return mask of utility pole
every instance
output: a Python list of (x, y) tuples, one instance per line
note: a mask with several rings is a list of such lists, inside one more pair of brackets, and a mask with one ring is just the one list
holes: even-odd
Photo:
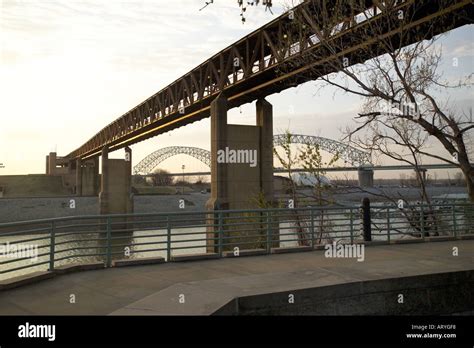
[(183, 173), (182, 182), (182, 193), (184, 196), (184, 174), (185, 166), (183, 163), (182, 168)]

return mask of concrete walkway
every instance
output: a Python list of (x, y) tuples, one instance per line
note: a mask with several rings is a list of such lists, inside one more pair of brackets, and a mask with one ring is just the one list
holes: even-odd
[[(365, 247), (365, 262), (358, 262), (354, 259), (324, 258), (324, 251), (315, 251), (287, 254), (235, 258), (107, 269), (68, 274), (23, 287), (0, 292), (0, 315), (43, 315), (86, 314), (95, 315), (112, 314), (116, 315), (129, 314), (210, 314), (236, 297), (347, 283), (438, 273), (470, 270), (474, 270), (474, 240), (375, 246)], [(459, 256), (453, 256), (453, 246), (459, 247)], [(75, 303), (70, 303), (71, 294), (75, 296)]]

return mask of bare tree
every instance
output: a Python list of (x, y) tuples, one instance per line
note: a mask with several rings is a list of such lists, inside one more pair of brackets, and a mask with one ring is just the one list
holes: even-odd
[[(338, 153), (325, 162), (319, 145), (308, 143), (302, 148), (298, 148), (295, 152), (291, 146), (291, 139), (292, 135), (287, 129), (285, 132), (285, 140), (280, 144), (283, 150), (281, 155), (274, 147), (274, 153), (277, 158), (288, 175), (288, 190), (291, 200), (290, 206), (294, 208), (293, 212), (300, 245), (309, 245), (309, 227), (304, 213), (298, 211), (298, 207), (314, 204), (322, 208), (334, 202), (330, 198), (330, 189), (325, 176), (326, 172), (322, 168), (334, 166), (335, 162), (339, 159)], [(316, 226), (319, 232), (317, 243), (321, 243), (324, 235), (328, 241), (332, 222), (326, 218), (327, 212), (323, 209), (319, 209), (316, 217)], [(294, 177), (294, 171), (296, 167), (305, 169), (305, 173), (298, 173), (307, 180), (311, 187), (311, 192), (307, 193), (298, 189)]]
[[(422, 157), (420, 153), (425, 150), (428, 135), (420, 126), (415, 123), (405, 120), (397, 114), (377, 118), (365, 126), (366, 132), (364, 136), (354, 136), (352, 140), (357, 146), (373, 153), (379, 156), (385, 156), (397, 161), (411, 165), (415, 169), (416, 181), (420, 190), (420, 201), (429, 204), (432, 203), (426, 189), (426, 171), (421, 167), (422, 163)], [(352, 135), (353, 130), (348, 129), (347, 134)]]
[(173, 182), (173, 178), (168, 174), (170, 174), (167, 170), (161, 169), (157, 169), (152, 175), (153, 186), (168, 186), (172, 184)]
[[(240, 15), (242, 23), (245, 23), (246, 21), (245, 13), (247, 9), (247, 7), (252, 6), (256, 6), (260, 5), (264, 6), (265, 10), (269, 10), (271, 13), (273, 4), (272, 5), (272, 0), (236, 0), (236, 2), (241, 11)], [(204, 4), (200, 11), (212, 4), (214, 4), (214, 0), (207, 0), (209, 1), (204, 1)]]
[[(339, 154), (337, 153), (331, 157), (329, 161), (324, 161), (319, 145), (310, 144), (308, 143), (299, 155), (299, 159), (302, 165), (302, 168), (306, 170), (305, 176), (307, 177), (310, 183), (314, 183), (312, 190), (312, 194), (316, 199), (316, 204), (321, 207), (333, 202), (326, 197), (329, 192), (330, 194), (331, 188), (327, 184), (325, 175), (326, 173), (322, 168), (333, 167), (339, 158)], [(326, 211), (322, 208), (319, 212), (318, 225), (319, 234), (318, 235), (318, 244), (320, 244), (323, 238), (324, 232), (326, 232), (326, 236), (331, 229), (331, 221), (326, 218)]]
[[(319, 77), (319, 88), (332, 86), (343, 92), (364, 98), (365, 106), (357, 119), (358, 127), (348, 132), (347, 137), (355, 145), (361, 145), (359, 134), (366, 132), (373, 143), (374, 151), (384, 149), (393, 154), (398, 145), (410, 152), (411, 159), (429, 158), (451, 164), (460, 169), (464, 176), (470, 201), (474, 203), (474, 170), (469, 157), (472, 152), (472, 134), (474, 127), (472, 112), (457, 110), (449, 100), (449, 91), (472, 86), (472, 74), (456, 81), (447, 81), (439, 71), (442, 56), (441, 49), (436, 43), (439, 37), (433, 37), (433, 28), (437, 26), (449, 27), (446, 17), (434, 17), (431, 22), (414, 31), (411, 24), (418, 16), (418, 12), (430, 5), (425, 1), (373, 1), (377, 6), (367, 9), (366, 2), (358, 0), (340, 0), (330, 7), (327, 1), (307, 1), (312, 13), (319, 13), (318, 21), (310, 19), (306, 10), (296, 11), (292, 14), (293, 20), (288, 22), (288, 36), (313, 32), (313, 39), (319, 42), (320, 49), (306, 51), (282, 69), (283, 73), (294, 66), (313, 65), (312, 71), (308, 73)], [(399, 130), (414, 132), (422, 143), (400, 142)], [(437, 0), (436, 5), (440, 10), (453, 6), (453, 0)], [(346, 29), (353, 31), (351, 36), (338, 35)], [(303, 51), (293, 45), (287, 50)], [(397, 32), (395, 36), (385, 34), (391, 30)], [(313, 64), (324, 59), (324, 68), (319, 64)], [(362, 147), (367, 148), (368, 142), (362, 142)], [(351, 51), (350, 47), (358, 47)]]
[(291, 133), (287, 129), (285, 132), (285, 140), (280, 144), (283, 150), (283, 156), (273, 147), (273, 152), (287, 173), (289, 178), (288, 185), (288, 190), (291, 198), (288, 206), (294, 209), (295, 222), (297, 230), (298, 242), (301, 245), (309, 245), (309, 239), (305, 223), (301, 220), (305, 220), (298, 214), (298, 210), (293, 208), (298, 208), (298, 200), (296, 183), (293, 178), (293, 170), (300, 160), (297, 152), (296, 154), (292, 151), (291, 144)]

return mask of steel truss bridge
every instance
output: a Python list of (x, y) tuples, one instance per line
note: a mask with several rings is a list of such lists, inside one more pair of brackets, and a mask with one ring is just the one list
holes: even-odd
[[(293, 134), (289, 135), (285, 134), (274, 135), (273, 140), (274, 146), (280, 146), (288, 142), (292, 144), (301, 144), (313, 146), (317, 146), (322, 150), (326, 151), (333, 154), (337, 154), (341, 160), (354, 166), (370, 165), (371, 161), (370, 155), (360, 150), (343, 143), (334, 140), (316, 136), (303, 135)], [(169, 158), (181, 154), (186, 154), (199, 160), (209, 167), (211, 166), (211, 155), (210, 151), (201, 148), (181, 146), (164, 147), (156, 151), (147, 156), (134, 167), (134, 174), (150, 175), (160, 163)]]
[[(198, 66), (121, 116), (101, 130), (85, 143), (62, 159), (64, 163), (80, 158), (85, 159), (98, 156), (103, 148), (113, 151), (194, 122), (210, 116), (210, 104), (222, 91), (227, 98), (229, 107), (233, 108), (328, 74), (338, 70), (326, 62), (347, 59), (352, 66), (388, 52), (388, 46), (381, 46), (378, 37), (382, 36), (390, 41), (392, 47), (402, 47), (470, 23), (474, 17), (472, 0), (451, 0), (439, 7), (440, 2), (431, 0), (325, 0), (307, 0), (290, 11), (299, 20), (296, 26), (288, 12), (280, 16), (216, 54)], [(341, 13), (338, 21), (328, 20), (327, 15), (314, 9), (322, 5), (329, 9), (329, 13)], [(334, 42), (337, 47), (345, 47), (337, 52), (329, 52), (324, 42)], [(406, 15), (407, 21), (395, 21), (400, 10)], [(374, 33), (373, 27), (382, 28), (383, 32)], [(387, 7), (388, 3), (396, 5)]]

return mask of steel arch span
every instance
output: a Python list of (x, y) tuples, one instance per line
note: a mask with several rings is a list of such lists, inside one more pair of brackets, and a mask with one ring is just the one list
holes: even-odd
[[(332, 154), (338, 154), (340, 159), (347, 163), (351, 164), (352, 166), (359, 167), (367, 164), (371, 164), (371, 158), (369, 154), (342, 142), (322, 137), (316, 136), (296, 134), (291, 134), (290, 137), (289, 142), (293, 144), (301, 144), (306, 145), (319, 146), (320, 149)], [(288, 134), (280, 134), (274, 135), (273, 140), (274, 146), (280, 146), (287, 142)]]
[(177, 146), (172, 146), (170, 147), (166, 147), (155, 151), (146, 157), (141, 161), (134, 167), (134, 173), (147, 175), (152, 173), (155, 168), (162, 162), (167, 159), (174, 156), (182, 154), (188, 155), (195, 158), (199, 160), (205, 164), (210, 167), (211, 163), (211, 158), (210, 151), (200, 148), (195, 147)]
[[(319, 146), (323, 150), (333, 154), (338, 154), (340, 158), (345, 162), (358, 167), (371, 163), (371, 159), (369, 154), (341, 142), (326, 138), (316, 136), (292, 134), (289, 140), (291, 144), (306, 144)], [(210, 167), (211, 163), (211, 155), (210, 151), (201, 148), (181, 146), (173, 146), (160, 149), (147, 156), (134, 167), (134, 173), (146, 175), (151, 174), (158, 165), (165, 160), (171, 157), (182, 154), (188, 155), (199, 160)], [(287, 141), (287, 134), (278, 134), (273, 137), (274, 146), (280, 146)]]

